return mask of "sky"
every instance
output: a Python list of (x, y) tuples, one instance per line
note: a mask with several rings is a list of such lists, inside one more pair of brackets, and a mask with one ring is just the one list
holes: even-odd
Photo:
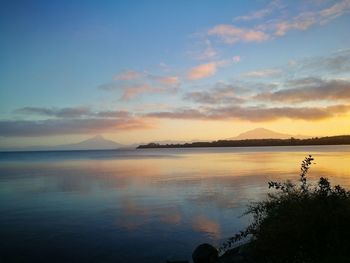
[(154, 0), (82, 1), (36, 1), (2, 0), (0, 6), (0, 147), (18, 147), (36, 145), (52, 145), (77, 142), (98, 134), (122, 144), (143, 143), (162, 140), (213, 140), (229, 138), (251, 129), (262, 127), (284, 133), (308, 136), (318, 136), (350, 134), (350, 0), (306, 0), (288, 1), (284, 0), (230, 1), (213, 0), (189, 1)]

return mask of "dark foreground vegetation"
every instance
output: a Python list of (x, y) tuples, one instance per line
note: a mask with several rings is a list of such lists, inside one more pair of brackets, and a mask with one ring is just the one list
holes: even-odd
[(350, 144), (350, 135), (345, 135), (341, 136), (319, 137), (304, 139), (297, 139), (293, 138), (287, 139), (257, 139), (235, 140), (221, 140), (210, 142), (197, 142), (181, 144), (166, 144), (150, 143), (145, 145), (141, 145), (137, 147), (138, 149), (157, 148), (183, 148), (206, 147), (246, 147), (269, 146), (291, 146), (314, 145), (345, 145)]
[(246, 214), (253, 217), (252, 223), (244, 230), (227, 240), (219, 250), (223, 255), (219, 258), (212, 248), (206, 249), (203, 255), (211, 251), (210, 258), (201, 257), (203, 248), (210, 245), (205, 245), (197, 248), (193, 255), (195, 263), (214, 262), (235, 262), (276, 263), (317, 263), (350, 262), (350, 192), (338, 185), (332, 187), (328, 179), (321, 177), (316, 185), (307, 182), (307, 174), (314, 158), (310, 155), (302, 162), (299, 183), (295, 184), (289, 181), (283, 182), (269, 182), (269, 187), (275, 190), (268, 195), (266, 200), (254, 203), (249, 206)]

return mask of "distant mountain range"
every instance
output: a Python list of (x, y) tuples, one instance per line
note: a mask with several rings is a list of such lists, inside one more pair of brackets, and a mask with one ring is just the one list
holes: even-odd
[(68, 150), (66, 151), (75, 150), (107, 150), (116, 149), (124, 147), (124, 145), (115, 142), (104, 138), (100, 135), (98, 135), (83, 141), (77, 143), (61, 145), (53, 146), (37, 146), (25, 147), (9, 149), (0, 149), (0, 150), (4, 150), (6, 151), (10, 150), (19, 151), (61, 151)]
[(310, 137), (299, 135), (293, 135), (281, 133), (270, 130), (263, 128), (255, 128), (257, 129), (250, 130), (246, 132), (242, 133), (237, 136), (229, 138), (226, 139), (229, 140), (237, 140), (256, 139), (287, 139), (292, 137), (298, 139), (305, 139)]
[(124, 145), (114, 142), (114, 141), (103, 138), (100, 134), (96, 136), (78, 143), (55, 146), (56, 150), (104, 150), (115, 149), (123, 147)]
[[(54, 146), (37, 146), (25, 147), (6, 149), (2, 148), (0, 151), (52, 151), (75, 150), (107, 150), (125, 148), (135, 148), (139, 145), (145, 143), (141, 143), (129, 145), (124, 145), (104, 138), (100, 135), (98, 135), (83, 141), (77, 143), (60, 145)], [(310, 137), (298, 135), (293, 135), (280, 133), (263, 128), (257, 128), (240, 134), (234, 137), (228, 138), (225, 140), (237, 140), (260, 139), (287, 139), (292, 137), (296, 139), (305, 139)], [(184, 141), (170, 140), (163, 140), (159, 141), (153, 141), (152, 143), (163, 145), (170, 144), (179, 144), (192, 143), (199, 140)]]

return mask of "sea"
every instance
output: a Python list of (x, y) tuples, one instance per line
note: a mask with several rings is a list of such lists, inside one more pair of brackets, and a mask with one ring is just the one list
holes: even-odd
[(168, 260), (190, 260), (194, 248), (202, 243), (209, 243), (218, 247), (227, 239), (248, 225), (251, 220), (250, 215), (243, 215), (250, 203), (263, 200), (270, 191), (267, 182), (291, 180), (297, 182), (299, 178), (300, 164), (305, 157), (310, 154), (315, 158), (307, 178), (312, 182), (316, 182), (320, 176), (329, 178), (333, 185), (339, 184), (350, 190), (350, 146), (289, 146), (282, 147), (193, 148), (181, 149), (149, 149), (82, 151), (12, 152), (0, 152), (0, 262), (111, 262), (126, 263), (141, 262), (164, 263)]

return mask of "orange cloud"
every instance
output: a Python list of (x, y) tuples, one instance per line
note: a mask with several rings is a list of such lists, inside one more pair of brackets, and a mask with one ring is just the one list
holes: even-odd
[(269, 39), (269, 35), (264, 32), (260, 30), (255, 29), (239, 28), (235, 26), (226, 24), (222, 24), (214, 27), (208, 31), (208, 35), (212, 36), (216, 36), (218, 37), (224, 42), (228, 44), (234, 44), (240, 42), (261, 42)]
[(216, 73), (217, 67), (217, 63), (213, 62), (210, 63), (202, 64), (198, 66), (194, 67), (188, 72), (187, 77), (190, 80), (195, 80), (208, 77), (213, 75)]
[(311, 16), (309, 15), (311, 14), (302, 14), (295, 18), (291, 21), (283, 21), (275, 24), (275, 35), (280, 36), (281, 36), (285, 35), (287, 31), (294, 30), (306, 30), (311, 26), (316, 23), (316, 21), (315, 17)]
[(152, 90), (152, 87), (146, 84), (142, 85), (138, 85), (129, 87), (128, 86), (125, 90), (121, 98), (121, 99), (126, 101), (131, 99), (139, 95), (140, 94), (148, 92)]
[(130, 71), (125, 71), (115, 76), (114, 76), (113, 80), (133, 80), (141, 77), (142, 75), (141, 73), (134, 71), (128, 70)]
[(126, 101), (130, 100), (143, 94), (152, 93), (171, 93), (175, 92), (179, 89), (180, 85), (180, 81), (179, 77), (175, 76), (164, 76), (154, 75), (146, 72), (126, 71), (121, 73), (113, 78), (114, 81), (110, 83), (98, 86), (98, 89), (109, 91), (120, 90), (122, 93), (121, 100)]
[(118, 130), (126, 130), (128, 131), (133, 130), (137, 130), (152, 129), (156, 127), (155, 122), (144, 118), (130, 118), (129, 120), (122, 122), (117, 123), (116, 125), (111, 127), (112, 129), (116, 128)]
[(178, 77), (176, 76), (167, 76), (163, 77), (158, 77), (157, 79), (161, 84), (168, 85), (179, 85), (180, 83), (180, 81)]
[[(126, 101), (130, 100), (142, 94), (147, 93), (173, 93), (177, 92), (178, 88), (179, 87), (155, 87), (148, 84), (139, 84), (141, 85), (130, 86), (125, 88), (123, 94), (121, 98), (121, 100)], [(164, 80), (170, 82), (168, 81), (172, 82), (175, 80), (169, 79), (171, 80)]]

